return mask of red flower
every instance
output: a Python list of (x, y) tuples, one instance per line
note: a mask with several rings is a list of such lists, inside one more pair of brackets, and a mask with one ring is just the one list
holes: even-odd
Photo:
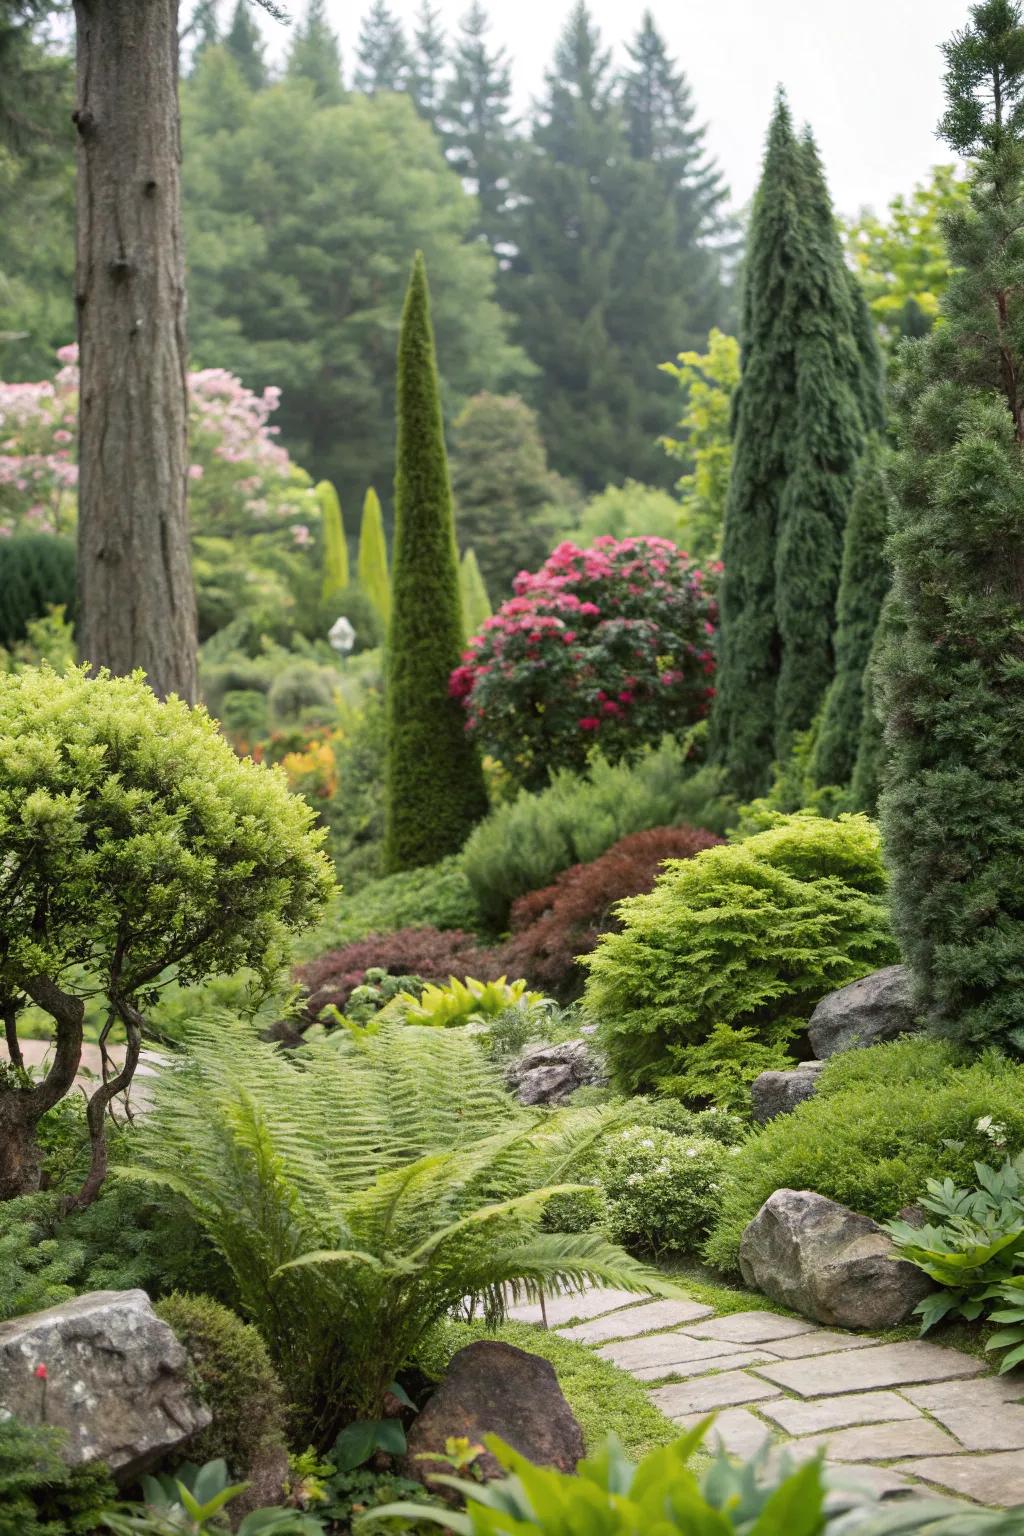
[(34, 1375), (37, 1379), (45, 1382), (48, 1378), (48, 1373), (46, 1365), (41, 1363), (35, 1368)]
[(579, 729), (587, 731), (600, 729), (600, 718), (592, 717), (583, 717), (578, 720), (578, 725)]

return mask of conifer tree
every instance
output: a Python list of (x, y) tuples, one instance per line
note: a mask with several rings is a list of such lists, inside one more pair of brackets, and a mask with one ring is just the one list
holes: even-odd
[(460, 585), (463, 608), (464, 634), (467, 640), (479, 632), (484, 622), (493, 613), (491, 602), (473, 549), (468, 547), (463, 555), (460, 565)]
[(324, 105), (334, 105), (344, 98), (341, 70), (341, 57), (338, 39), (327, 19), (326, 0), (309, 0), (303, 21), (293, 31), (287, 59), (287, 74), (291, 77), (308, 80), (312, 85), (316, 99)]
[(449, 694), (449, 676), (458, 665), (463, 644), (463, 620), (453, 516), (425, 264), (417, 252), (403, 311), (398, 353), (397, 431), (392, 607), (386, 658), (387, 759), (385, 863), (393, 871), (429, 864), (458, 850), (487, 807), (482, 771), (474, 748), (465, 731), (461, 704)]
[(322, 525), (324, 570), (321, 595), (326, 599), (344, 590), (349, 585), (349, 559), (341, 506), (335, 487), (328, 481), (320, 481), (314, 489), (321, 513)]
[(776, 610), (780, 647), (780, 663), (775, 705), (775, 751), (780, 761), (791, 750), (797, 733), (807, 729), (816, 717), (834, 670), (832, 644), (845, 524), (866, 432), (860, 404), (868, 392), (862, 355), (857, 343), (851, 288), (816, 147), (808, 131), (800, 147), (804, 166), (803, 234), (788, 281), (794, 300), (792, 313), (795, 360), (794, 435), (789, 444), (786, 482), (780, 498), (776, 553)]
[(452, 54), (452, 76), (444, 92), (440, 115), (442, 136), (447, 159), (463, 181), (474, 192), (480, 205), (480, 229), (494, 251), (508, 238), (508, 209), (514, 152), (511, 106), (512, 85), (510, 64), (505, 49), (491, 49), (486, 41), (491, 22), (480, 0), (474, 0), (460, 25)]
[(850, 803), (853, 809), (875, 816), (888, 768), (889, 752), (885, 738), (881, 676), (882, 659), (889, 645), (894, 643), (900, 630), (899, 612), (891, 584), (884, 598), (865, 670), (863, 685), (863, 709), (858, 740), (857, 753), (850, 783)]
[(987, 1043), (1024, 1053), (1024, 515), (1024, 317), (1019, 296), (1024, 289), (1024, 26), (1016, 0), (987, 0), (971, 7), (969, 24), (945, 45), (947, 108), (940, 130), (952, 148), (973, 162), (969, 205), (948, 214), (944, 227), (954, 274), (941, 307), (943, 324), (902, 351), (896, 397), (899, 452), (894, 479), (893, 587), (902, 629), (884, 647), (881, 668), (890, 762), (880, 812), (890, 869), (893, 923), (916, 982), (918, 1004), (935, 1027), (977, 1047)]
[(357, 573), (359, 586), (370, 602), (386, 629), (390, 617), (391, 595), (387, 548), (380, 502), (374, 487), (369, 487), (366, 492), (363, 505), (357, 560)]
[(372, 4), (361, 24), (356, 50), (358, 62), (354, 82), (356, 89), (370, 95), (382, 92), (400, 92), (406, 89), (409, 77), (410, 61), (408, 44), (400, 20), (390, 9), (385, 0), (372, 0)]
[(422, 0), (414, 24), (408, 88), (417, 110), (435, 129), (439, 127), (439, 120), (444, 90), (444, 73), (447, 60), (447, 48), (445, 34), (440, 22), (440, 11), (430, 4), (430, 0)]
[(857, 761), (865, 718), (866, 689), (865, 676), (882, 605), (890, 582), (884, 547), (888, 531), (887, 489), (882, 445), (876, 436), (870, 440), (861, 461), (845, 530), (834, 639), (835, 675), (829, 687), (817, 735), (811, 771), (817, 785), (848, 785)]
[(234, 59), (249, 87), (255, 91), (267, 85), (267, 73), (262, 36), (248, 0), (237, 0), (231, 22), (222, 44)]
[(780, 652), (775, 601), (775, 554), (780, 505), (786, 481), (787, 451), (795, 432), (796, 361), (793, 344), (797, 320), (787, 275), (798, 259), (802, 230), (803, 165), (788, 106), (780, 94), (770, 126), (761, 181), (755, 199), (747, 243), (741, 317), (741, 379), (733, 405), (733, 454), (722, 546), (724, 569), (720, 598), (721, 627), (711, 730), (712, 755), (724, 766), (730, 786), (740, 798), (751, 799), (768, 791), (775, 750), (775, 698)]

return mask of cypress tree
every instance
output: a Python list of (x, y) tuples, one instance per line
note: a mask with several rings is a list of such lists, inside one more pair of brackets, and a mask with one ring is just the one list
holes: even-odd
[(248, 0), (237, 0), (230, 26), (224, 38), (224, 46), (234, 59), (250, 89), (259, 90), (267, 84), (267, 75), (262, 36), (255, 20)]
[(867, 394), (862, 354), (857, 344), (851, 290), (828, 193), (813, 140), (807, 132), (801, 145), (804, 170), (803, 236), (789, 280), (795, 302), (792, 311), (796, 376), (794, 434), (789, 443), (786, 483), (780, 500), (776, 555), (776, 609), (780, 646), (780, 664), (775, 703), (775, 752), (780, 760), (791, 750), (796, 733), (808, 729), (819, 709), (834, 670), (832, 639), (846, 519), (866, 432), (860, 402)]
[(463, 642), (463, 618), (454, 527), (425, 263), (417, 252), (403, 311), (398, 351), (397, 430), (392, 610), (387, 642), (386, 681), (388, 743), (386, 801), (385, 862), (391, 872), (428, 864), (457, 851), (488, 806), (480, 763), (466, 732), (461, 704), (449, 695), (449, 677), (459, 663)]
[(484, 622), (492, 613), (491, 602), (473, 548), (467, 548), (460, 563), (460, 586), (462, 598), (465, 636), (467, 640), (480, 631)]
[(733, 402), (733, 456), (723, 535), (723, 576), (720, 599), (721, 624), (716, 689), (711, 722), (712, 757), (724, 766), (731, 787), (742, 800), (765, 794), (770, 784), (775, 740), (775, 697), (780, 651), (775, 602), (775, 548), (781, 500), (785, 486), (788, 448), (795, 431), (796, 361), (793, 342), (796, 333), (795, 294), (787, 277), (797, 263), (803, 234), (801, 204), (804, 191), (803, 163), (787, 104), (780, 93), (769, 130), (765, 160), (750, 224), (743, 282), (741, 332), (741, 380)]
[(322, 596), (326, 599), (346, 589), (350, 580), (348, 551), (340, 502), (334, 486), (328, 481), (320, 481), (315, 488), (315, 494), (321, 511), (324, 567)]
[(358, 63), (354, 81), (356, 89), (370, 95), (380, 92), (401, 92), (407, 87), (410, 65), (409, 49), (401, 23), (388, 6), (385, 0), (374, 0), (362, 22), (356, 49)]
[(327, 19), (326, 0), (309, 0), (304, 20), (293, 32), (287, 59), (287, 74), (291, 77), (308, 80), (312, 84), (315, 98), (324, 105), (334, 105), (344, 99), (341, 71), (341, 57), (338, 39)]
[(386, 628), (390, 618), (391, 594), (387, 548), (380, 502), (374, 488), (370, 487), (366, 492), (363, 505), (357, 560), (358, 584)]
[[(865, 674), (890, 577), (883, 549), (888, 530), (887, 492), (883, 448), (876, 436), (870, 440), (862, 458), (845, 530), (834, 640), (835, 674), (827, 693), (811, 768), (813, 779), (817, 785), (846, 785), (851, 779), (858, 756), (865, 719)], [(869, 708), (869, 721), (875, 717)]]
[(1024, 289), (1024, 32), (1020, 6), (1011, 0), (989, 0), (971, 7), (969, 25), (945, 46), (947, 108), (940, 130), (952, 148), (973, 162), (969, 204), (944, 218), (953, 274), (942, 305), (943, 322), (928, 337), (903, 347), (896, 393), (898, 446), (893, 539), (894, 590), (902, 628), (884, 647), (881, 670), (891, 764), (880, 806), (890, 872), (894, 926), (916, 980), (918, 1004), (935, 1027), (974, 1045), (993, 1044), (1024, 1052), (1024, 466), (1024, 321), (1019, 296)]

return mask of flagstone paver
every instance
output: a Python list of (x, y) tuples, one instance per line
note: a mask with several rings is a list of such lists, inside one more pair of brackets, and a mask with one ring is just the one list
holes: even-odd
[(1024, 1458), (1016, 1451), (1005, 1451), (987, 1455), (934, 1457), (898, 1463), (896, 1470), (925, 1480), (953, 1493), (963, 1495), (982, 1503), (1006, 1507), (1024, 1503)]
[(765, 1405), (761, 1411), (789, 1436), (813, 1435), (863, 1424), (884, 1423), (904, 1419), (921, 1419), (920, 1411), (903, 1397), (892, 1391), (877, 1391), (806, 1400), (783, 1398)]
[(744, 1352), (741, 1346), (737, 1346), (738, 1352), (685, 1362), (678, 1362), (672, 1366), (656, 1365), (632, 1368), (630, 1374), (642, 1381), (658, 1382), (670, 1378), (686, 1379), (722, 1370), (730, 1370), (769, 1363), (779, 1358), (765, 1349), (759, 1347)]
[[(610, 1289), (556, 1297), (547, 1303), (548, 1320), (564, 1336), (594, 1346), (598, 1354), (651, 1386), (647, 1396), (672, 1421), (687, 1429), (712, 1412), (717, 1414), (711, 1440), (735, 1455), (750, 1456), (767, 1441), (799, 1462), (826, 1449), (826, 1466), (847, 1480), (855, 1479), (879, 1495), (938, 1494), (999, 1506), (1024, 1504), (1024, 1370), (997, 1379), (983, 1360), (927, 1342), (888, 1343), (770, 1312), (746, 1312), (718, 1316), (698, 1302), (652, 1301)], [(511, 1314), (526, 1321), (540, 1321), (540, 1307), (518, 1307)]]
[(648, 1304), (610, 1313), (575, 1326), (558, 1330), (566, 1337), (582, 1343), (600, 1343), (610, 1340), (635, 1336), (659, 1329), (673, 1328), (682, 1323), (696, 1323), (701, 1319), (713, 1316), (713, 1308), (690, 1301), (660, 1300)]
[(586, 1319), (602, 1315), (633, 1302), (648, 1301), (648, 1297), (623, 1290), (596, 1288), (583, 1293), (573, 1292), (568, 1294), (546, 1297), (543, 1312), (539, 1303), (524, 1303), (511, 1307), (508, 1312), (509, 1317), (516, 1321), (536, 1324), (543, 1323), (545, 1315), (549, 1327), (555, 1327), (580, 1319)]
[(686, 1330), (698, 1337), (743, 1344), (761, 1343), (814, 1332), (816, 1325), (803, 1320), (762, 1311), (757, 1311), (720, 1316), (708, 1322), (695, 1323)]
[(761, 1368), (764, 1376), (773, 1383), (803, 1397), (834, 1395), (840, 1383), (844, 1392), (948, 1380), (958, 1377), (979, 1375), (985, 1371), (984, 1362), (960, 1352), (917, 1341), (886, 1344), (862, 1350), (843, 1353), (841, 1366), (829, 1355), (783, 1362)]
[(767, 1400), (780, 1395), (772, 1385), (743, 1370), (734, 1370), (697, 1378), (690, 1381), (654, 1389), (648, 1394), (656, 1406), (670, 1418), (675, 1419), (688, 1415), (707, 1413), (716, 1409)]

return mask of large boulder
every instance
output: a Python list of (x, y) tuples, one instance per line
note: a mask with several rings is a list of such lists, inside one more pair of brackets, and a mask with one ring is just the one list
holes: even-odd
[(587, 1040), (579, 1038), (551, 1044), (542, 1042), (527, 1046), (506, 1071), (506, 1079), (510, 1089), (523, 1105), (562, 1104), (579, 1087), (606, 1084), (607, 1076), (604, 1064)]
[[(413, 1423), (409, 1433), (405, 1468), (407, 1475), (428, 1483), (433, 1474), (451, 1470), (443, 1461), (417, 1459), (443, 1453), (448, 1438), (466, 1438), (473, 1444), (482, 1443), (484, 1435), (492, 1432), (533, 1462), (572, 1473), (585, 1452), (582, 1431), (561, 1391), (552, 1365), (546, 1360), (501, 1341), (480, 1340), (455, 1353), (444, 1380)], [(493, 1455), (486, 1451), (473, 1465), (487, 1480), (505, 1475)]]
[(822, 1061), (809, 1061), (785, 1070), (771, 1070), (761, 1073), (751, 1084), (752, 1113), (755, 1121), (764, 1123), (780, 1115), (788, 1113), (814, 1095), (818, 1077), (826, 1064)]
[(827, 1325), (855, 1329), (883, 1329), (904, 1323), (932, 1285), (926, 1276), (911, 1264), (895, 1259), (892, 1241), (875, 1222), (814, 1192), (779, 1189), (765, 1203), (742, 1235), (739, 1262), (744, 1281), (779, 1303), (804, 1316)]
[(828, 995), (819, 1002), (809, 1021), (808, 1033), (813, 1054), (820, 1060), (850, 1049), (884, 1043), (919, 1028), (912, 1003), (910, 974), (905, 966), (897, 964), (878, 970)]
[(29, 1424), (44, 1422), (67, 1431), (65, 1457), (71, 1465), (104, 1461), (120, 1483), (127, 1484), (211, 1422), (210, 1410), (199, 1400), (191, 1380), (188, 1356), (170, 1327), (156, 1316), (145, 1291), (93, 1292), (52, 1308), (0, 1324), (0, 1419), (12, 1415)]

